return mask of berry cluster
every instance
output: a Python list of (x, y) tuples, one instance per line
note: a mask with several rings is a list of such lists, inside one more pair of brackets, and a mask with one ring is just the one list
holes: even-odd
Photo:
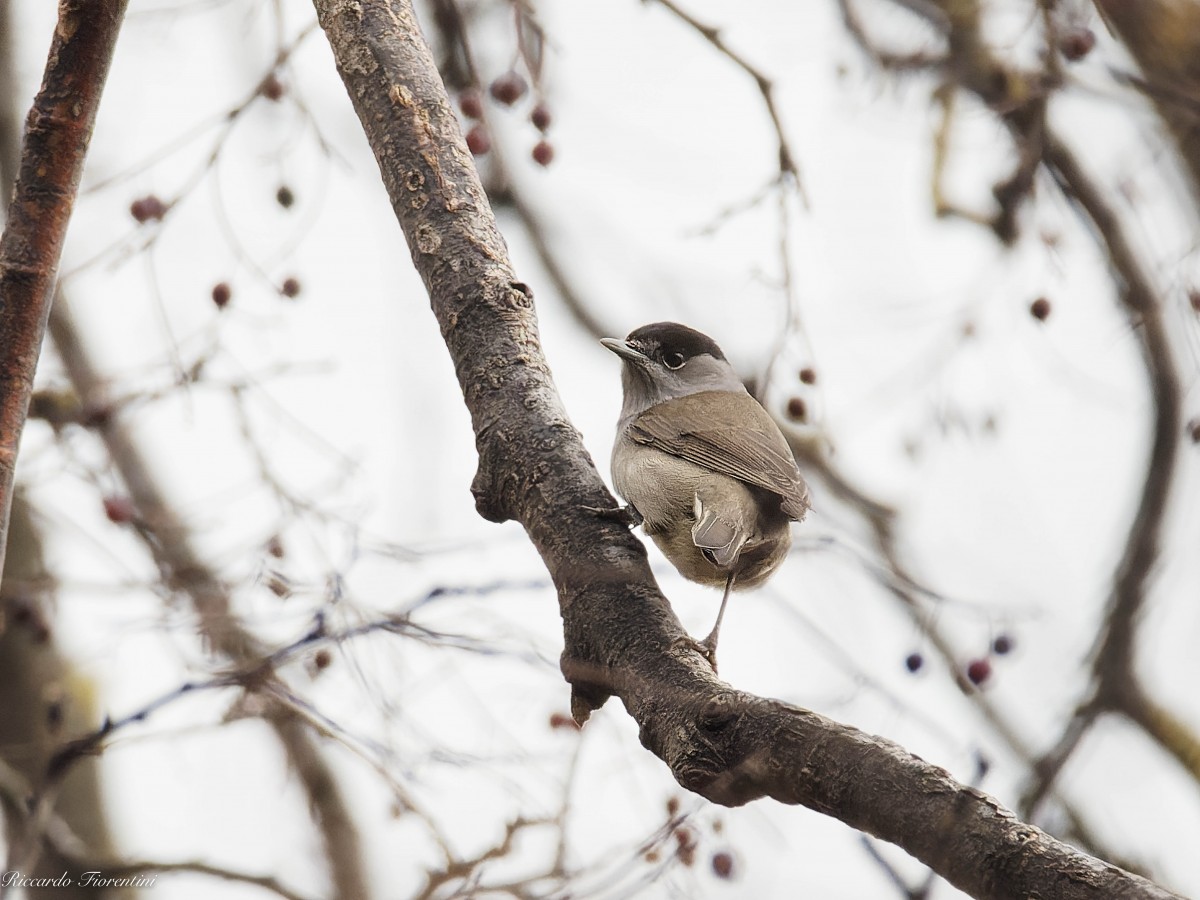
[[(1012, 652), (1015, 644), (1013, 639), (1010, 635), (1003, 633), (998, 635), (992, 640), (989, 653), (968, 661), (964, 673), (968, 681), (977, 687), (981, 686), (991, 678), (993, 673), (991, 656), (1005, 656)], [(924, 666), (924, 656), (918, 652), (912, 652), (905, 658), (905, 667), (910, 673), (917, 674)]]
[[(472, 123), (466, 133), (467, 146), (474, 156), (484, 156), (491, 150), (492, 144), (490, 133), (484, 120), (484, 93), (477, 87), (468, 87), (459, 96), (459, 107), (464, 117)], [(515, 70), (511, 69), (492, 81), (486, 94), (501, 108), (513, 108), (531, 92), (525, 76)], [(529, 114), (529, 120), (540, 136), (531, 151), (531, 156), (539, 165), (548, 166), (554, 159), (554, 148), (545, 136), (552, 123), (553, 118), (549, 108), (544, 100), (538, 99)]]

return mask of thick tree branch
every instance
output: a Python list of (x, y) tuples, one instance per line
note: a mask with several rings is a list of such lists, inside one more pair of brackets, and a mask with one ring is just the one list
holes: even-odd
[(651, 577), (643, 547), (628, 531), (584, 510), (614, 504), (563, 409), (539, 345), (530, 290), (517, 281), (433, 61), (407, 0), (316, 0), (317, 13), (370, 144), (454, 363), (474, 425), (481, 463), (473, 487), (479, 512), (490, 520), (518, 519), (526, 529), (557, 585), (565, 635), (562, 667), (573, 689), (573, 709), (580, 720), (614, 693), (640, 725), (642, 743), (667, 763), (681, 784), (721, 804), (738, 805), (763, 796), (811, 807), (906, 849), (963, 890), (982, 898), (1170, 897), (1168, 891), (1071, 848), (1017, 819), (992, 799), (892, 744), (788, 705), (738, 692), (719, 681), (697, 654), (680, 640), (684, 632)]
[(0, 568), (3, 563), (17, 454), (45, 329), (56, 274), (102, 92), (127, 0), (62, 0), (42, 84), (29, 114), (14, 192), (0, 246)]

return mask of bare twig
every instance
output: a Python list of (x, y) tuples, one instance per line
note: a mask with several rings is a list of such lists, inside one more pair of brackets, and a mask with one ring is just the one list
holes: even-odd
[[(1002, 210), (991, 226), (1006, 243), (1015, 239), (1016, 207), (1031, 193), (1035, 166), (1044, 167), (1089, 223), (1112, 267), (1131, 328), (1139, 338), (1154, 408), (1151, 448), (1141, 496), (1122, 558), (1116, 569), (1107, 613), (1094, 658), (1092, 695), (1081, 702), (1056, 745), (1032, 766), (1036, 777), (1026, 795), (1028, 809), (1041, 799), (1097, 715), (1104, 710), (1124, 712), (1136, 723), (1144, 698), (1133, 668), (1135, 624), (1145, 602), (1148, 580), (1158, 559), (1160, 539), (1175, 468), (1181, 421), (1181, 389), (1158, 293), (1129, 240), (1117, 214), (1067, 144), (1044, 118), (1048, 90), (1058, 83), (1058, 62), (1048, 48), (1046, 73), (1019, 73), (1010, 70), (988, 50), (980, 34), (980, 8), (977, 0), (933, 0), (944, 16), (942, 29), (949, 40), (951, 59), (948, 69), (958, 85), (973, 92), (1000, 115), (1016, 142), (1021, 160), (1014, 178), (995, 190)], [(1187, 747), (1200, 743), (1194, 739), (1173, 744), (1189, 760)], [(1178, 721), (1172, 717), (1152, 717), (1153, 722)]]
[(762, 97), (777, 140), (779, 173), (782, 181), (793, 184), (806, 206), (808, 202), (793, 151), (787, 138), (775, 100), (773, 82), (745, 57), (727, 44), (718, 28), (704, 24), (689, 13), (672, 0), (655, 0), (660, 5), (695, 31), (718, 51), (754, 80), (756, 86)]
[[(196, 552), (187, 528), (171, 507), (125, 416), (116, 413), (105, 416), (97, 429), (140, 515), (139, 535), (158, 564), (165, 585), (189, 599), (198, 619), (201, 631), (212, 650), (240, 667), (261, 666), (268, 650), (242, 626), (233, 607), (233, 599), (227, 586)], [(267, 716), (307, 794), (323, 840), (330, 869), (339, 896), (368, 897), (358, 831), (328, 763), (318, 754), (315, 735), (288, 715)], [(105, 408), (105, 384), (77, 330), (64, 297), (60, 296), (50, 316), (50, 333), (75, 390), (87, 406)], [(264, 671), (265, 679), (275, 677)]]
[(261, 888), (287, 900), (311, 900), (311, 895), (302, 894), (289, 888), (274, 876), (255, 875), (199, 861), (160, 861), (114, 858), (99, 858), (66, 849), (64, 842), (52, 840), (48, 835), (45, 843), (58, 855), (74, 864), (86, 875), (81, 881), (82, 886), (97, 891), (127, 887), (153, 888), (160, 874), (200, 874), (220, 880), (250, 885)]

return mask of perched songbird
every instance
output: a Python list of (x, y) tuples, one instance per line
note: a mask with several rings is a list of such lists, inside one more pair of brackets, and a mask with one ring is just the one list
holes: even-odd
[(622, 358), (623, 405), (612, 460), (613, 486), (630, 507), (633, 517), (686, 579), (725, 588), (714, 630), (699, 645), (714, 667), (719, 632), (730, 590), (759, 586), (781, 564), (790, 546), (790, 521), (801, 521), (810, 505), (808, 489), (785, 439), (767, 412), (747, 391), (717, 344), (710, 337), (678, 323), (665, 322), (641, 326), (624, 340), (605, 338), (601, 343)]

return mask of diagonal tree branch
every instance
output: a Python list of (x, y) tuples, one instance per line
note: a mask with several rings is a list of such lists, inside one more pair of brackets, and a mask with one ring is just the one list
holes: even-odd
[(480, 514), (493, 521), (516, 519), (524, 526), (556, 584), (566, 637), (561, 667), (572, 686), (572, 709), (579, 721), (614, 694), (640, 725), (642, 743), (667, 763), (680, 784), (718, 803), (736, 806), (764, 796), (817, 810), (906, 849), (957, 886), (979, 898), (1170, 897), (1169, 891), (1086, 855), (1021, 822), (998, 802), (890, 743), (793, 706), (740, 692), (720, 681), (683, 639), (683, 630), (651, 577), (644, 548), (627, 530), (584, 509), (614, 505), (557, 396), (541, 349), (530, 289), (518, 281), (409, 0), (315, 0), (318, 16), (370, 144), (453, 361), (473, 423), (480, 463), (472, 488)]
[(27, 119), (24, 142), (8, 218), (0, 244), (0, 568), (4, 557), (17, 453), (48, 316), (54, 282), (90, 139), (127, 0), (62, 0), (42, 84)]

